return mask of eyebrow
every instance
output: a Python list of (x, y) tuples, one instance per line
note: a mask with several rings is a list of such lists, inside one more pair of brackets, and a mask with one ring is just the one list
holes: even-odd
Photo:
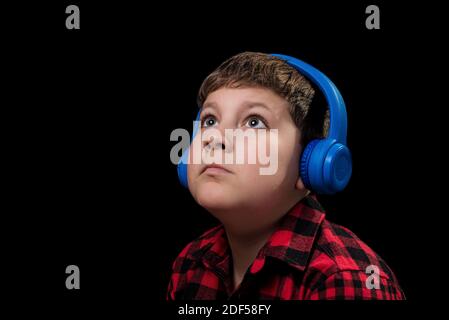
[(206, 102), (206, 104), (205, 102), (201, 108), (201, 110), (203, 110), (207, 108), (211, 108), (216, 107), (216, 103), (212, 102)]
[(261, 107), (268, 110), (268, 111), (272, 112), (271, 108), (268, 107), (265, 103), (261, 102), (245, 101), (244, 104), (248, 106), (249, 109), (256, 107)]
[[(271, 108), (270, 108), (265, 104), (263, 102), (249, 101), (245, 101), (244, 100), (243, 105), (248, 107), (250, 109), (256, 107), (261, 107), (268, 110), (268, 111), (272, 112)], [(216, 108), (217, 106), (218, 105), (214, 102), (208, 102), (204, 104), (202, 108), (203, 110), (207, 108)]]

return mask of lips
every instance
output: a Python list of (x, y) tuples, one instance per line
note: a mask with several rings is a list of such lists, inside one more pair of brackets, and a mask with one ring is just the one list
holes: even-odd
[(216, 164), (209, 164), (211, 165), (206, 165), (203, 169), (201, 173), (214, 174), (221, 174), (232, 173), (232, 172), (223, 166)]

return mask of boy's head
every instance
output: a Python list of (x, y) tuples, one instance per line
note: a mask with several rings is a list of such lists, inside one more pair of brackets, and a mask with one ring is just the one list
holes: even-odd
[[(278, 145), (277, 143), (278, 167), (274, 175), (261, 175), (259, 170), (261, 163), (230, 164), (220, 163), (225, 170), (209, 168), (204, 164), (189, 164), (188, 169), (189, 188), (196, 201), (224, 222), (237, 222), (268, 221), (274, 217), (258, 216), (257, 212), (262, 212), (266, 209), (282, 208), (295, 203), (307, 192), (299, 175), (299, 160), (304, 146), (313, 139), (324, 137), (327, 133), (329, 117), (324, 99), (319, 95), (315, 95), (315, 91), (310, 82), (295, 69), (279, 58), (261, 53), (245, 52), (232, 57), (221, 65), (205, 79), (199, 90), (198, 103), (201, 109), (201, 132), (207, 134), (212, 129), (223, 134), (220, 139), (214, 139), (213, 134), (207, 142), (195, 137), (192, 144), (201, 143), (201, 149), (207, 149), (211, 152), (236, 153), (234, 142), (225, 138), (224, 129), (254, 130), (257, 134), (268, 129), (277, 129)], [(249, 212), (245, 217), (233, 217), (232, 212), (243, 212)], [(245, 154), (255, 151), (248, 149)], [(255, 145), (248, 142), (247, 146)]]

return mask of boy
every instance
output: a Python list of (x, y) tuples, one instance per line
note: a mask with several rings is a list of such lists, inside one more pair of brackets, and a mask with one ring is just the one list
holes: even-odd
[[(175, 261), (167, 296), (168, 300), (189, 299), (325, 299), (405, 299), (393, 273), (383, 260), (349, 230), (326, 220), (324, 211), (314, 194), (306, 188), (298, 171), (298, 164), (303, 148), (313, 139), (325, 137), (329, 126), (329, 117), (324, 104), (311, 103), (316, 92), (307, 79), (283, 60), (267, 54), (246, 52), (230, 58), (205, 79), (199, 91), (201, 133), (221, 132), (225, 138), (212, 135), (204, 141), (196, 138), (191, 143), (213, 154), (232, 154), (237, 152), (233, 141), (226, 138), (225, 129), (253, 130), (257, 132), (264, 130), (277, 129), (277, 171), (271, 175), (260, 175), (261, 164), (188, 163), (188, 187), (194, 199), (220, 221), (220, 225), (208, 231), (185, 247)], [(245, 155), (255, 151), (248, 147), (244, 151)]]

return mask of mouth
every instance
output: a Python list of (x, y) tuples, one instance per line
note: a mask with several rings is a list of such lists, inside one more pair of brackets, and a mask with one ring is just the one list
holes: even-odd
[(232, 173), (231, 171), (224, 167), (220, 165), (216, 164), (209, 164), (211, 165), (206, 165), (202, 170), (201, 174), (216, 175), (224, 174), (228, 174)]

